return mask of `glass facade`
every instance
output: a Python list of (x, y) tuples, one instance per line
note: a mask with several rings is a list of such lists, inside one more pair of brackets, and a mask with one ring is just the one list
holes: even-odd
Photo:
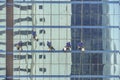
[[(10, 24), (7, 19), (8, 19), (8, 15), (12, 13), (6, 10), (13, 4), (7, 2), (13, 0), (1, 0), (0, 3), (0, 66), (0, 79), (13, 80), (17, 80), (15, 79), (22, 80), (120, 80), (120, 64), (119, 60), (120, 54), (120, 1), (118, 0), (14, 0), (13, 7), (10, 8), (13, 9), (13, 28), (6, 26)], [(83, 43), (85, 51), (79, 50), (78, 45), (79, 41)], [(70, 42), (70, 50), (64, 51), (68, 42)], [(10, 58), (8, 53), (14, 56), (12, 62), (10, 60), (10, 64), (8, 58)], [(13, 43), (12, 48), (6, 48), (9, 46), (8, 43)], [(13, 68), (12, 72), (9, 72), (10, 66), (14, 66), (10, 68)], [(8, 34), (9, 30), (13, 30), (13, 33)], [(13, 35), (13, 40), (7, 37)], [(51, 42), (51, 46), (49, 46), (48, 42)], [(8, 49), (13, 49), (13, 52)]]
[[(71, 33), (72, 37), (72, 41), (71, 39), (72, 44), (75, 44), (72, 46), (72, 50), (77, 50), (77, 46), (76, 45), (80, 42), (82, 41), (84, 43), (86, 51), (87, 50), (101, 50), (99, 51), (103, 50), (102, 45), (102, 30), (101, 28), (97, 28), (97, 26), (102, 26), (102, 15), (103, 11), (102, 8), (102, 4), (73, 4), (72, 7), (72, 20), (71, 22), (73, 26), (82, 26), (82, 28), (75, 28), (71, 29), (72, 35)], [(103, 74), (103, 70), (104, 64), (102, 62), (102, 54), (96, 52), (95, 54), (91, 53), (87, 54), (81, 53), (72, 53), (72, 66), (71, 71), (72, 69), (71, 74), (74, 75), (101, 75)], [(81, 78), (81, 80), (83, 79), (84, 80), (102, 80), (102, 78)], [(84, 28), (84, 26), (96, 26), (96, 28), (92, 29), (94, 28)], [(71, 78), (71, 80), (80, 80), (80, 78)], [(82, 0), (81, 1), (82, 3)]]

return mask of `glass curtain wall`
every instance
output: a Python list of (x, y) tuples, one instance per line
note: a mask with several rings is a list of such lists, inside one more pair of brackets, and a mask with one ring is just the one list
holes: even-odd
[[(120, 74), (118, 68), (119, 70), (120, 63), (118, 62), (120, 58), (116, 58), (120, 56), (119, 53), (120, 48), (119, 47), (120, 41), (119, 43), (120, 38), (120, 34), (119, 36), (120, 31), (119, 29), (120, 23), (119, 25), (120, 17), (120, 5), (116, 2), (114, 2), (119, 0), (70, 0), (73, 1), (81, 1), (81, 4), (72, 4), (72, 10), (71, 25), (74, 26), (79, 26), (82, 28), (72, 28), (71, 31), (71, 37), (72, 37), (71, 41), (73, 45), (72, 46), (72, 50), (76, 50), (79, 48), (75, 45), (78, 45), (79, 42), (83, 42), (86, 51), (87, 50), (94, 51), (92, 52), (94, 53), (90, 52), (87, 54), (86, 54), (83, 52), (78, 53), (74, 52), (72, 54), (71, 59), (72, 57), (71, 75), (85, 75), (89, 76), (110, 75), (118, 75)], [(120, 80), (117, 78), (109, 78), (107, 79), (101, 78), (95, 77), (97, 78), (92, 78), (88, 77), (90, 78), (71, 78), (71, 80)], [(103, 2), (102, 4), (98, 3), (102, 1)], [(88, 3), (84, 3), (88, 1), (90, 3), (86, 4)], [(87, 26), (89, 26), (88, 28), (84, 28)], [(104, 28), (98, 28), (99, 26)], [(91, 28), (94, 26), (95, 26), (95, 28)], [(96, 3), (96, 4), (94, 3), (95, 1)], [(99, 52), (96, 52), (97, 51)]]
[[(13, 79), (26, 80), (119, 80), (120, 76), (120, 61), (119, 63), (120, 51), (120, 5), (118, 0), (14, 0), (14, 30), (13, 50), (14, 54), (13, 61), (14, 62), (13, 67)], [(6, 64), (6, 4), (5, 0), (1, 0), (0, 3), (0, 66), (0, 74), (2, 80), (6, 78)], [(67, 41), (71, 43), (71, 51), (63, 51), (63, 49), (66, 45)], [(80, 41), (84, 44), (85, 51), (79, 50), (77, 45)], [(48, 44), (46, 43), (51, 42), (54, 50), (50, 51)], [(17, 45), (22, 43), (22, 50), (19, 50)], [(33, 36), (34, 31), (38, 39), (37, 41)]]
[[(20, 42), (21, 40), (23, 43), (23, 51), (27, 50), (26, 52), (22, 52), (21, 50), (20, 53), (14, 45), (14, 51), (18, 51), (19, 52), (14, 53), (14, 75), (21, 76), (25, 75), (26, 76), (30, 76), (34, 75), (41, 76), (43, 77), (25, 77), (24, 80), (44, 80), (42, 79), (49, 80), (57, 80), (55, 79), (64, 80), (70, 80), (70, 78), (60, 78), (60, 79), (56, 77), (52, 78), (50, 77), (55, 75), (59, 77), (61, 75), (69, 75), (71, 71), (71, 53), (69, 52), (67, 53), (63, 52), (59, 53), (59, 51), (62, 51), (67, 42), (70, 42), (71, 40), (71, 32), (69, 27), (71, 24), (71, 4), (58, 4), (59, 0), (54, 4), (50, 2), (54, 1), (52, 0), (47, 1), (50, 3), (43, 3), (45, 2), (39, 3), (28, 3), (27, 4), (28, 0), (25, 0), (27, 2), (25, 3), (18, 3), (16, 2), (14, 8), (14, 26), (17, 28), (14, 28), (14, 44), (16, 44)], [(47, 45), (47, 42), (51, 42), (52, 45), (56, 52), (52, 51), (49, 51), (49, 49)], [(37, 36), (39, 40), (37, 41), (33, 39), (32, 35), (32, 31), (35, 31)], [(44, 1), (42, 0), (29, 0), (30, 1)], [(19, 77), (14, 79), (19, 79), (23, 80), (23, 78)], [(66, 28), (61, 28), (64, 26), (66, 26)], [(50, 76), (45, 78), (43, 76)], [(18, 0), (13, 0), (16, 1), (17, 1)]]
[[(102, 45), (102, 29), (98, 28), (97, 27), (97, 26), (103, 26), (102, 25), (102, 12), (103, 14), (102, 4), (72, 4), (72, 26), (81, 26), (81, 28), (75, 28), (71, 29), (72, 42), (73, 46), (72, 45), (72, 50), (78, 50), (76, 44), (77, 46), (79, 42), (83, 42), (84, 46), (86, 50), (90, 50), (94, 51), (99, 50), (99, 51), (103, 50)], [(72, 70), (71, 74), (74, 75), (101, 75), (103, 74), (103, 70), (104, 64), (102, 62), (102, 54), (100, 53), (93, 53), (95, 54), (91, 53), (86, 54), (83, 52), (79, 53), (72, 53), (72, 66), (71, 70)], [(102, 80), (102, 78), (71, 78), (71, 80)], [(84, 26), (96, 26), (96, 27), (96, 28), (92, 29), (94, 28), (84, 28)], [(79, 1), (83, 2), (86, 0), (80, 0)], [(91, 2), (93, 0), (89, 0), (90, 3)], [(97, 1), (102, 1), (100, 0), (94, 0)], [(71, 0), (73, 1), (75, 0)]]

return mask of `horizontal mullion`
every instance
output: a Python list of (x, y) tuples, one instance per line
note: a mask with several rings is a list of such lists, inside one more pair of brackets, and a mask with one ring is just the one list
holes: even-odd
[[(31, 53), (85, 53), (94, 54), (98, 54), (109, 53), (107, 54), (114, 53), (120, 53), (120, 51), (118, 50), (87, 50), (83, 51), (77, 50), (66, 51), (58, 50), (53, 51), (43, 50), (27, 50), (19, 51), (15, 50), (12, 52), (8, 52), (8, 54), (17, 53), (21, 53), (19, 52), (24, 53), (28, 52)], [(1, 50), (0, 51), (1, 52), (5, 52), (7, 51)]]
[[(11, 78), (28, 78), (26, 77), (35, 78), (120, 78), (120, 75), (16, 75), (7, 77), (8, 79)], [(6, 78), (6, 76), (2, 75), (0, 75), (0, 78)]]
[[(7, 29), (20, 28), (120, 28), (120, 26), (15, 26), (12, 28), (8, 28)], [(0, 26), (0, 28), (7, 28), (5, 26)]]
[[(120, 4), (120, 1), (14, 1), (14, 3), (32, 3), (30, 4), (34, 3), (38, 3), (36, 4), (41, 3), (46, 4), (44, 3), (49, 4), (51, 4), (49, 3), (54, 4)], [(0, 1), (0, 3), (5, 3), (5, 1)], [(7, 3), (8, 5), (12, 5), (12, 3)]]
[(14, 1), (14, 3), (37, 3), (50, 4), (119, 4), (120, 2), (120, 1)]

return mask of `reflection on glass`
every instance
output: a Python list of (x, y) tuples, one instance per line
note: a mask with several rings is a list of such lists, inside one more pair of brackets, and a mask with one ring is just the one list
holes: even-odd
[[(120, 39), (119, 35), (120, 31), (118, 28), (114, 28), (114, 26), (119, 26), (120, 24), (119, 25), (120, 18), (119, 20), (120, 9), (118, 4), (93, 4), (58, 4), (38, 3), (33, 5), (32, 3), (15, 3), (14, 6), (14, 26), (17, 27), (23, 27), (21, 28), (14, 28), (14, 52), (13, 58), (14, 62), (13, 67), (14, 65), (14, 75), (50, 75), (48, 76), (55, 75), (59, 75), (57, 76), (64, 75), (81, 75), (89, 75), (96, 76), (95, 75), (99, 76), (104, 75), (102, 76), (109, 75), (119, 75), (120, 65), (119, 59), (120, 55), (120, 54), (116, 52), (114, 54), (113, 52), (109, 53), (106, 51), (119, 51), (120, 47), (119, 43)], [(79, 49), (77, 49), (77, 44), (81, 41), (83, 41), (85, 45), (85, 49), (89, 51), (102, 51), (105, 53), (93, 53), (77, 52), (79, 53), (73, 52), (59, 52), (61, 53), (55, 52), (33, 52), (35, 51), (48, 51), (47, 41), (51, 42), (55, 49), (55, 51), (58, 50), (62, 51), (66, 43), (66, 42), (70, 42), (72, 47), (70, 48), (75, 51)], [(0, 75), (5, 74), (6, 70), (6, 66), (5, 61), (6, 57), (6, 53), (2, 53), (0, 52), (0, 65)], [(6, 41), (5, 37), (6, 33), (6, 29), (2, 30), (1, 28), (0, 31), (0, 51), (4, 50), (5, 52), (6, 48)], [(0, 25), (6, 26), (5, 4), (0, 4)], [(85, 80), (105, 80), (107, 79), (99, 78), (93, 78), (89, 77), (91, 78), (71, 78), (72, 77), (66, 78), (59, 78), (59, 79), (60, 80), (76, 80), (80, 79)], [(22, 45), (23, 51), (26, 51), (26, 52), (18, 51), (15, 46), (15, 45), (22, 40)], [(33, 40), (32, 34), (32, 30), (35, 30), (39, 41), (37, 41)], [(63, 26), (71, 26), (72, 24), (73, 28), (67, 28), (63, 28)], [(27, 78), (19, 78), (22, 80), (27, 80), (31, 79), (29, 77)], [(112, 28), (110, 27), (105, 28), (101, 29), (100, 27), (104, 27), (105, 26), (112, 26)], [(57, 80), (58, 78), (53, 77), (55, 78), (49, 78), (49, 79)], [(80, 26), (80, 28), (74, 28), (76, 26)], [(20, 0), (23, 1), (32, 1), (30, 0)], [(49, 28), (44, 28), (44, 26), (48, 26)], [(50, 28), (56, 26), (57, 26), (57, 28)], [(26, 50), (33, 51), (31, 52), (27, 52), (28, 51)], [(86, 29), (85, 26), (89, 26)], [(81, 0), (76, 0), (77, 1), (83, 1)], [(91, 1), (96, 1), (94, 0), (88, 0)], [(103, 1), (101, 0), (95, 0), (98, 1)], [(40, 80), (39, 78), (35, 80)], [(47, 80), (48, 78), (43, 78)], [(16, 1), (20, 1), (18, 0), (13, 0)], [(32, 78), (34, 80), (35, 78), (36, 77)], [(75, 1), (75, 0), (71, 0), (71, 1)], [(36, 28), (36, 26), (38, 27), (40, 28)], [(116, 79), (114, 80), (118, 80), (120, 79)], [(101, 26), (98, 28), (96, 27)], [(28, 27), (31, 26), (31, 28)], [(38, 1), (40, 0), (35, 0)]]

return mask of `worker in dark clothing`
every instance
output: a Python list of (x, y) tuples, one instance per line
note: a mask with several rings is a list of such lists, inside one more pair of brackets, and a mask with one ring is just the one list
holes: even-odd
[(19, 42), (16, 44), (15, 45), (18, 51), (19, 49), (20, 51), (24, 49), (22, 49), (23, 44), (21, 40), (20, 42)]
[(37, 36), (36, 31), (33, 31), (32, 29), (32, 35), (34, 40), (38, 41), (39, 40)]
[(79, 42), (77, 46), (78, 49), (82, 51), (86, 51), (85, 50), (83, 42)]
[(51, 43), (52, 42), (47, 41), (47, 45), (49, 49), (49, 51), (55, 50)]
[(28, 47), (26, 46), (31, 46), (33, 44), (29, 41), (24, 42), (20, 41), (19, 41), (16, 45), (15, 43), (15, 48), (16, 46), (17, 50), (23, 50), (22, 47), (24, 46)]
[(71, 43), (69, 42), (67, 42), (65, 48), (64, 46), (63, 51), (70, 51), (71, 49)]

